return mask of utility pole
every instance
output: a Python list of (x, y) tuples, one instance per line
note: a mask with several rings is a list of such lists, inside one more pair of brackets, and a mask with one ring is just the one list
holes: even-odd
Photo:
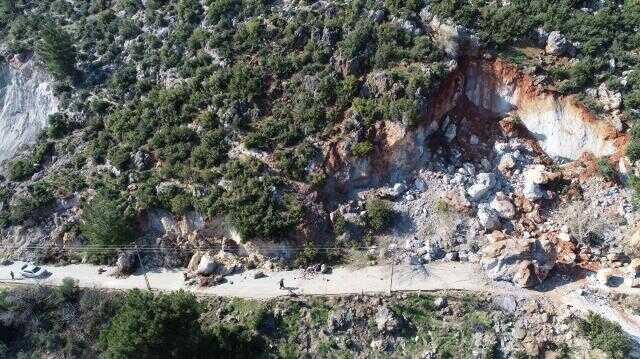
[(135, 243), (135, 247), (138, 259), (139, 259), (140, 266), (142, 267), (143, 273), (147, 288), (150, 292), (152, 290), (147, 274), (146, 268), (145, 268), (141, 258), (138, 246)]

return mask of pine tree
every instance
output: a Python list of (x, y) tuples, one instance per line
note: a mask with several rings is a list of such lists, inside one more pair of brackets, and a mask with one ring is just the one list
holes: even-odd
[(41, 32), (41, 39), (37, 47), (38, 54), (45, 63), (50, 73), (58, 79), (66, 79), (75, 75), (75, 70), (76, 52), (69, 34), (60, 27), (49, 25), (44, 28)]

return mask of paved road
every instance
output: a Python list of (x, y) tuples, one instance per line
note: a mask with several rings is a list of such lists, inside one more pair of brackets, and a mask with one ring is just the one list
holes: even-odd
[[(393, 290), (418, 290), (431, 291), (445, 289), (454, 289), (474, 291), (486, 290), (493, 283), (484, 276), (478, 265), (467, 263), (443, 263), (433, 265), (425, 269), (407, 266), (394, 266), (393, 282), (391, 282), (391, 266), (371, 266), (358, 269), (346, 267), (335, 268), (330, 274), (318, 274), (307, 275), (301, 270), (296, 270), (267, 273), (267, 277), (254, 279), (254, 270), (228, 276), (226, 283), (214, 287), (200, 288), (185, 285), (183, 278), (183, 269), (164, 269), (147, 272), (150, 286), (154, 289), (166, 291), (184, 289), (200, 294), (206, 294), (261, 299), (266, 299), (288, 294), (289, 290), (279, 290), (279, 279), (284, 279), (285, 286), (295, 293), (301, 295), (322, 295), (364, 293), (380, 293), (389, 292), (391, 285)], [(16, 273), (16, 283), (38, 283), (50, 285), (59, 285), (66, 276), (76, 279), (81, 287), (121, 289), (147, 288), (143, 273), (139, 273), (123, 278), (117, 278), (108, 274), (113, 271), (114, 267), (103, 267), (108, 271), (98, 274), (98, 265), (80, 264), (55, 267), (45, 267), (53, 274), (45, 279), (36, 279), (22, 278), (18, 273), (23, 262), (16, 262), (9, 266), (0, 267), (0, 281), (10, 281), (9, 271)]]
[[(625, 313), (609, 305), (607, 301), (593, 299), (582, 295), (581, 288), (594, 288), (599, 286), (595, 282), (588, 280), (557, 285), (552, 289), (544, 292), (522, 289), (508, 283), (492, 281), (486, 277), (478, 264), (446, 262), (431, 264), (425, 267), (402, 265), (393, 267), (393, 280), (391, 280), (391, 266), (372, 266), (360, 268), (341, 267), (335, 269), (329, 274), (314, 274), (310, 276), (299, 270), (266, 273), (268, 277), (254, 279), (255, 270), (229, 276), (226, 283), (214, 287), (200, 288), (185, 285), (183, 278), (183, 269), (163, 269), (146, 273), (153, 290), (169, 291), (182, 289), (202, 295), (213, 295), (259, 299), (267, 299), (294, 293), (301, 295), (324, 295), (389, 293), (390, 288), (394, 291), (423, 291), (458, 290), (487, 293), (493, 295), (511, 295), (517, 297), (538, 297), (560, 306), (570, 306), (583, 313), (596, 312), (611, 320), (620, 323), (624, 330), (640, 344), (640, 317)], [(108, 274), (114, 271), (114, 267), (103, 267), (108, 271), (98, 274), (98, 265), (80, 264), (46, 268), (53, 274), (46, 279), (33, 279), (23, 278), (18, 274), (22, 262), (17, 262), (9, 266), (0, 266), (0, 282), (11, 283), (60, 285), (65, 277), (75, 278), (81, 287), (94, 288), (123, 289), (147, 288), (143, 273), (139, 273), (123, 278), (117, 278)], [(284, 279), (286, 290), (279, 289), (279, 279)], [(10, 281), (10, 270), (16, 274), (16, 280)], [(604, 287), (598, 288), (602, 290), (611, 290)]]

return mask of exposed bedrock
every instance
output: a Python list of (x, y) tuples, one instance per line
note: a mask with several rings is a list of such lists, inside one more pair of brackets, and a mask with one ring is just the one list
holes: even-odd
[[(555, 160), (575, 160), (585, 153), (591, 153), (597, 157), (613, 155), (622, 152), (627, 137), (616, 130), (607, 122), (592, 114), (572, 96), (565, 96), (537, 87), (529, 76), (518, 71), (517, 67), (502, 60), (476, 57), (462, 60), (457, 67), (442, 84), (430, 101), (424, 114), (424, 120), (416, 126), (411, 127), (397, 121), (383, 121), (378, 123), (366, 133), (365, 138), (374, 145), (373, 155), (363, 158), (355, 158), (349, 150), (358, 139), (348, 137), (329, 145), (326, 150), (325, 167), (334, 177), (336, 189), (346, 191), (356, 187), (376, 186), (386, 182), (400, 181), (413, 170), (423, 167), (431, 159), (432, 151), (440, 144), (445, 144), (444, 148), (451, 148), (450, 144), (462, 145), (471, 142), (493, 143), (498, 133), (498, 121), (505, 117), (517, 118), (528, 132), (527, 136), (536, 141), (542, 151)], [(480, 160), (482, 153), (467, 154)]]
[(470, 60), (463, 65), (465, 83), (464, 90), (466, 97), (474, 104), (499, 116), (504, 116), (508, 114), (517, 115), (529, 132), (537, 141), (545, 153), (554, 159), (558, 158), (572, 160), (579, 158), (584, 152), (589, 152), (598, 157), (611, 155), (619, 149), (623, 137), (611, 125), (592, 114), (572, 96), (562, 96), (554, 92), (542, 90), (535, 85), (530, 77), (518, 71), (516, 67), (501, 60)]
[(15, 56), (12, 60), (0, 64), (0, 103), (1, 107), (0, 114), (0, 162), (11, 157), (24, 145), (32, 144), (36, 139), (38, 135), (46, 125), (48, 116), (58, 110), (58, 100), (54, 97), (50, 78), (44, 71), (36, 67), (33, 59), (25, 56)]

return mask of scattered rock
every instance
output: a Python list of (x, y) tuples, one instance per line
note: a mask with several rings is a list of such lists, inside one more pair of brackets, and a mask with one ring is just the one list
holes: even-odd
[(331, 273), (332, 269), (331, 267), (325, 264), (321, 264), (319, 272), (323, 274), (327, 274)]
[(515, 159), (514, 159), (512, 154), (510, 153), (505, 153), (500, 159), (500, 161), (498, 165), (498, 169), (502, 172), (506, 172), (514, 168), (516, 165)]
[(491, 230), (496, 229), (500, 227), (500, 222), (497, 213), (486, 204), (479, 204), (478, 209), (477, 216), (479, 221), (483, 228), (487, 230)]
[(599, 270), (598, 270), (596, 274), (596, 279), (602, 284), (606, 286), (608, 286), (611, 284), (610, 281), (613, 276), (613, 270), (610, 268), (603, 268)]
[(144, 151), (142, 150), (138, 150), (134, 155), (133, 161), (134, 165), (137, 169), (141, 171), (144, 170), (148, 168), (150, 163), (150, 155)]
[(353, 320), (353, 312), (349, 309), (342, 309), (335, 311), (330, 314), (327, 320), (327, 326), (330, 333), (337, 331), (346, 330), (351, 324)]
[(262, 271), (259, 270), (255, 272), (253, 276), (254, 279), (258, 279), (267, 277), (267, 275)]
[(491, 202), (490, 207), (496, 212), (499, 217), (507, 219), (511, 219), (515, 217), (516, 212), (516, 208), (508, 197), (501, 192), (499, 192)]
[(634, 277), (638, 277), (638, 274), (640, 274), (640, 258), (633, 258), (627, 267), (627, 273), (628, 273)]
[(533, 201), (541, 199), (545, 197), (545, 191), (541, 186), (548, 183), (552, 180), (555, 179), (556, 175), (552, 173), (547, 171), (544, 165), (534, 165), (527, 169), (527, 170), (524, 174), (524, 183), (523, 194), (528, 200)]
[(447, 307), (448, 303), (445, 297), (439, 297), (435, 299), (433, 303), (435, 308), (435, 309), (439, 310), (444, 308)]
[(375, 320), (378, 330), (382, 332), (394, 332), (399, 327), (400, 323), (394, 316), (392, 312), (385, 306), (383, 306), (378, 308), (375, 318)]
[(477, 175), (475, 183), (466, 190), (472, 200), (478, 200), (488, 193), (495, 185), (495, 178), (494, 174), (490, 173), (481, 173)]

